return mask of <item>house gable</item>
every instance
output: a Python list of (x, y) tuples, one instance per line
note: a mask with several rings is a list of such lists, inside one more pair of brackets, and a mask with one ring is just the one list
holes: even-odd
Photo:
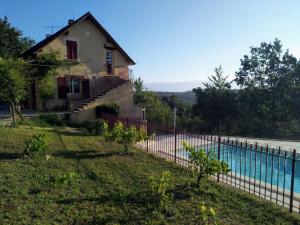
[[(66, 52), (65, 41), (67, 40), (76, 41), (78, 45), (78, 54), (80, 61), (91, 59), (91, 55), (102, 54), (107, 49), (114, 49), (115, 66), (118, 66), (118, 64), (122, 64), (122, 66), (129, 65), (134, 65), (135, 63), (120, 46), (112, 37), (101, 25), (93, 16), (92, 14), (88, 12), (77, 20), (58, 31), (54, 34), (40, 42), (25, 52), (20, 56), (27, 58), (44, 50), (50, 50), (58, 51), (66, 59)], [(92, 64), (98, 63), (98, 59), (100, 60), (99, 63), (103, 63), (103, 55), (101, 55), (102, 60), (97, 57), (93, 60), (97, 60)], [(101, 69), (99, 64), (97, 69)], [(89, 54), (89, 59), (87, 57)], [(93, 68), (96, 70), (97, 68)]]

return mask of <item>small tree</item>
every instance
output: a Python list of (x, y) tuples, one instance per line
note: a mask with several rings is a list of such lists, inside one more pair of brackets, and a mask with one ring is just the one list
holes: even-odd
[(133, 126), (128, 127), (127, 129), (121, 122), (117, 122), (112, 129), (110, 129), (108, 124), (104, 122), (104, 135), (105, 141), (110, 142), (112, 141), (123, 145), (124, 149), (124, 152), (127, 153), (129, 148), (129, 145), (134, 144), (147, 138), (147, 135), (144, 129), (141, 128), (139, 129)]
[(44, 134), (40, 134), (38, 135), (32, 135), (34, 136), (30, 139), (26, 141), (25, 146), (26, 146), (23, 153), (24, 153), (25, 156), (30, 157), (31, 157), (44, 154), (48, 148), (48, 143), (47, 138)]
[(228, 168), (228, 164), (224, 162), (217, 159), (216, 158), (214, 153), (210, 152), (206, 153), (203, 149), (197, 150), (193, 147), (184, 142), (183, 144), (185, 149), (187, 150), (191, 164), (190, 165), (193, 175), (196, 179), (197, 185), (200, 186), (200, 182), (201, 182), (203, 178), (207, 178), (217, 174), (226, 174), (231, 170)]
[(216, 210), (212, 207), (209, 207), (209, 209), (203, 201), (199, 206), (199, 209), (201, 218), (205, 225), (207, 225), (212, 224), (217, 225), (220, 223), (217, 220), (216, 216), (217, 216)]
[(166, 211), (170, 205), (173, 198), (172, 194), (168, 191), (172, 188), (171, 177), (171, 173), (168, 171), (164, 171), (160, 177), (156, 177), (152, 176), (150, 177), (150, 181), (151, 189), (154, 194), (158, 196), (160, 204), (161, 209)]
[(27, 87), (27, 83), (25, 75), (25, 62), (21, 59), (11, 59), (13, 58), (5, 59), (0, 59), (0, 99), (11, 103), (13, 121), (12, 124), (14, 126), (16, 125), (15, 118), (15, 112), (17, 112), (23, 120), (21, 113), (16, 106), (23, 100), (26, 98), (27, 93), (26, 89)]

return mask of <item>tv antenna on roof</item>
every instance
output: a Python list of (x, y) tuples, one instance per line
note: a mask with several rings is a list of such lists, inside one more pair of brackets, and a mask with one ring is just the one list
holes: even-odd
[(60, 28), (64, 26), (54, 26), (48, 25), (50, 26), (44, 26), (43, 28), (51, 29), (51, 34), (53, 34), (54, 33), (54, 29)]

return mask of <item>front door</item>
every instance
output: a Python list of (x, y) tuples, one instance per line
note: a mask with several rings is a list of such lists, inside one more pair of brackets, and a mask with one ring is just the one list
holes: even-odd
[(83, 79), (82, 82), (82, 98), (86, 99), (90, 97), (89, 88), (89, 79)]

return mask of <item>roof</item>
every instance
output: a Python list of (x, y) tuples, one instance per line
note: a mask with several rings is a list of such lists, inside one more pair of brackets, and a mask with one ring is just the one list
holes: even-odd
[(113, 38), (108, 32), (95, 18), (89, 11), (82, 16), (73, 22), (74, 23), (69, 24), (43, 40), (21, 54), (21, 57), (25, 57), (25, 58), (31, 55), (50, 42), (66, 31), (75, 24), (85, 20), (88, 19), (98, 28), (111, 43), (115, 46), (128, 61), (129, 62), (134, 65), (135, 63), (130, 57), (121, 47)]

